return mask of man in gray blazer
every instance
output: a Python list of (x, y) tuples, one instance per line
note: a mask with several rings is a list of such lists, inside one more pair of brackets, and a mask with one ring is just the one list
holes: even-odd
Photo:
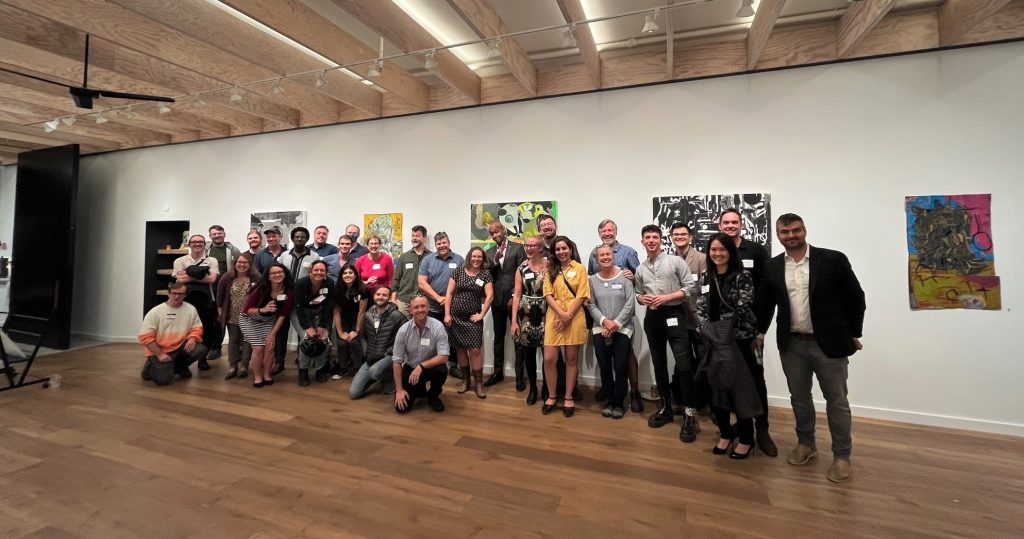
[[(510, 241), (507, 237), (504, 225), (499, 222), (490, 222), (488, 228), (495, 245), (486, 251), (486, 265), (491, 273), (494, 290), (494, 298), (491, 308), (494, 333), (494, 359), (492, 375), (485, 381), (484, 386), (491, 386), (504, 380), (504, 366), (505, 340), (511, 316), (511, 307), (516, 271), (526, 258), (525, 251), (521, 244)], [(525, 389), (523, 366), (517, 363), (515, 367), (517, 390), (521, 391)]]

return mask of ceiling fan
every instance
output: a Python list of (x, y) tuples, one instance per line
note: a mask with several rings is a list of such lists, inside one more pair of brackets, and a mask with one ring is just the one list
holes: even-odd
[(174, 103), (174, 98), (122, 92), (88, 87), (88, 72), (89, 44), (90, 36), (86, 33), (83, 66), (83, 82), (81, 86), (75, 86), (0, 67), (0, 70), (39, 81), (67, 88), (76, 106), (85, 109), (93, 109), (93, 100), (101, 97), (148, 101), (165, 102)]

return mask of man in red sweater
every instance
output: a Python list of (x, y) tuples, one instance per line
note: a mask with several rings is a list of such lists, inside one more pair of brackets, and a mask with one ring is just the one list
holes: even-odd
[(188, 366), (207, 355), (207, 348), (202, 344), (203, 326), (195, 307), (183, 301), (188, 290), (183, 282), (171, 283), (168, 290), (169, 300), (155, 307), (145, 315), (143, 325), (138, 337), (146, 355), (146, 360), (140, 376), (145, 381), (152, 381), (161, 386), (170, 384), (176, 374), (185, 379), (192, 376)]

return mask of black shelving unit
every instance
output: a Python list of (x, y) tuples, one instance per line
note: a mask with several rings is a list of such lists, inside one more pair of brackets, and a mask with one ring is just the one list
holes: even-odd
[(144, 296), (143, 315), (158, 304), (166, 300), (166, 294), (167, 286), (172, 277), (171, 272), (174, 260), (188, 252), (187, 248), (180, 248), (183, 234), (190, 230), (190, 221), (147, 221), (146, 226), (146, 238), (145, 253), (146, 259), (144, 277)]

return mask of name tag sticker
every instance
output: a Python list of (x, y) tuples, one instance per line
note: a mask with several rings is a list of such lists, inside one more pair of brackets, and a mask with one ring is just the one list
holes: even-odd
[(454, 269), (457, 268), (457, 263), (452, 262), (448, 264), (448, 266), (450, 269)]
[(312, 300), (310, 304), (320, 304), (326, 297), (326, 296), (322, 294)]
[(429, 346), (430, 344), (430, 339), (426, 337), (420, 339), (420, 346)]
[(374, 270), (380, 270), (381, 266), (379, 263), (374, 263), (371, 268)]
[(624, 286), (620, 283), (615, 283), (611, 285), (611, 288), (614, 290), (621, 290), (623, 287)]
[(674, 327), (678, 326), (679, 322), (677, 318), (670, 318), (666, 320), (666, 323), (667, 327)]
[(705, 294), (709, 293), (710, 289), (710, 285), (708, 284), (706, 284), (701, 286), (701, 294)]
[(166, 319), (169, 320), (175, 320), (176, 318), (176, 313), (167, 313), (166, 315)]
[(535, 278), (535, 274), (533, 273), (525, 273), (524, 276), (525, 279), (533, 279)]
[(319, 290), (319, 294), (321, 294), (325, 295), (329, 293), (329, 289), (325, 287)]
[(478, 286), (484, 286), (484, 282), (483, 279), (479, 278), (478, 277), (475, 281), (475, 284)]
[(286, 301), (287, 299), (287, 295), (283, 294), (281, 294), (276, 296), (276, 300), (279, 301)]
[(380, 321), (378, 320), (374, 320), (373, 323), (373, 325), (375, 329), (379, 329)]
[(567, 272), (567, 276), (570, 277), (574, 277), (576, 276), (576, 272), (575, 270), (571, 270)]
[(743, 260), (742, 260), (744, 269), (745, 268), (753, 268), (754, 266), (754, 261), (749, 259), (745, 259)]
[(404, 264), (404, 268), (407, 269), (413, 269), (414, 263), (409, 262)]
[(308, 267), (311, 265), (312, 261), (303, 261), (301, 264), (302, 267)]

